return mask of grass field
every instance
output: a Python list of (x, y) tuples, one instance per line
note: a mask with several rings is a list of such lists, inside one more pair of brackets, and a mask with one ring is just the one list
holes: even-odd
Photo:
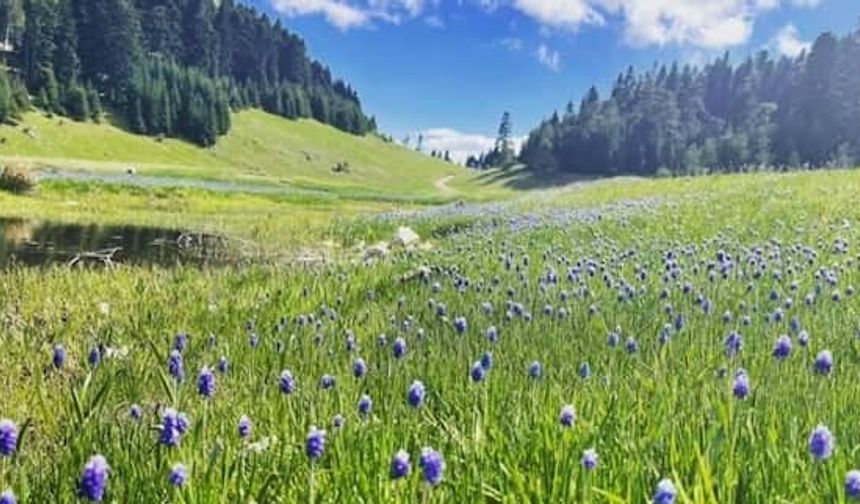
[[(5, 344), (0, 356), (0, 415), (18, 425), (18, 443), (7, 443), (0, 425), (0, 449), (14, 445), (14, 453), (0, 459), (0, 488), (12, 488), (22, 502), (78, 503), (79, 479), (89, 458), (100, 453), (111, 467), (104, 502), (128, 503), (303, 502), (574, 502), (641, 503), (653, 500), (659, 481), (669, 479), (680, 503), (848, 503), (847, 471), (859, 467), (860, 321), (858, 240), (860, 173), (845, 171), (648, 181), (610, 181), (530, 194), (515, 201), (421, 209), (416, 214), (349, 220), (325, 233), (331, 238), (357, 236), (365, 230), (408, 224), (433, 237), (431, 249), (398, 254), (371, 266), (340, 263), (317, 269), (286, 269), (264, 266), (213, 268), (11, 269), (0, 278), (0, 312)], [(445, 458), (441, 482), (431, 485), (419, 457), (428, 446)], [(392, 480), (392, 459), (400, 449), (410, 454), (411, 474)], [(182, 211), (194, 221), (218, 205), (209, 194)], [(199, 376), (205, 367), (217, 368), (222, 356), (230, 364), (227, 372), (214, 371), (214, 393)], [(188, 429), (164, 423), (168, 406), (188, 415)], [(233, 227), (260, 225), (262, 213), (234, 215)], [(187, 484), (175, 488), (168, 477), (175, 464), (185, 465)], [(408, 390), (418, 380), (427, 391), (420, 407), (411, 405)], [(57, 185), (49, 191), (72, 201), (80, 187)], [(429, 266), (428, 279), (402, 282), (401, 276)], [(98, 213), (115, 203), (108, 189), (97, 196)], [(268, 206), (268, 199), (244, 196), (242, 207)], [(251, 434), (241, 438), (238, 423), (245, 414), (252, 424)], [(324, 449), (310, 433), (313, 425), (326, 430)], [(810, 443), (815, 427), (826, 426), (834, 440), (818, 436)], [(51, 362), (57, 344), (66, 352), (61, 367)], [(196, 198), (193, 191), (181, 198), (165, 197), (171, 206)], [(167, 361), (180, 354), (185, 379)], [(358, 357), (368, 365), (367, 375), (354, 376)], [(590, 448), (597, 456), (596, 468), (581, 459)], [(175, 344), (176, 333), (189, 332), (188, 345)], [(284, 370), (290, 371), (295, 387), (284, 387)], [(334, 387), (322, 388), (324, 374), (334, 377)], [(140, 406), (140, 420), (131, 416), (132, 405)]]
[[(321, 189), (346, 198), (394, 198), (431, 200), (504, 196), (511, 193), (499, 184), (483, 183), (470, 171), (383, 141), (374, 136), (356, 137), (310, 120), (291, 121), (256, 110), (234, 113), (232, 130), (213, 148), (203, 149), (181, 141), (168, 139), (160, 142), (151, 137), (133, 135), (108, 124), (76, 123), (66, 119), (48, 118), (37, 112), (26, 114), (18, 126), (0, 126), (0, 159), (22, 161), (37, 167), (105, 174), (124, 174), (131, 166), (141, 175), (217, 180), (298, 188)], [(334, 173), (331, 168), (340, 161), (348, 161), (350, 173)], [(448, 180), (440, 187), (439, 181)]]

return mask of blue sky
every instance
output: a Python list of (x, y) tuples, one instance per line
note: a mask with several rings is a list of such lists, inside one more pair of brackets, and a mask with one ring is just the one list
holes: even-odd
[(502, 111), (511, 111), (516, 135), (525, 135), (542, 118), (563, 107), (571, 99), (577, 102), (592, 83), (605, 91), (618, 73), (629, 65), (645, 69), (655, 62), (704, 62), (728, 49), (736, 60), (763, 48), (779, 53), (797, 54), (823, 30), (844, 33), (856, 26), (860, 17), (860, 3), (856, 0), (250, 0), (253, 4), (283, 19), (285, 26), (305, 38), (311, 55), (329, 64), (335, 74), (352, 83), (359, 93), (366, 111), (376, 116), (381, 130), (400, 139), (420, 131), (425, 134), (427, 148), (450, 149), (459, 157), (490, 145)]

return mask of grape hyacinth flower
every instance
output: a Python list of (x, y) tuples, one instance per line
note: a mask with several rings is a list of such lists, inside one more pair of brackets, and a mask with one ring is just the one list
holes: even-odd
[(652, 500), (654, 504), (674, 504), (677, 492), (672, 481), (668, 479), (663, 479), (658, 483)]
[(250, 435), (253, 427), (250, 419), (247, 415), (242, 415), (238, 422), (238, 433), (239, 437), (243, 439), (247, 439)]
[(0, 422), (0, 455), (8, 457), (13, 455), (17, 449), (18, 439), (19, 433), (17, 425), (11, 420), (7, 419), (2, 419)]
[(229, 370), (229, 362), (226, 356), (221, 356), (218, 363), (217, 368), (220, 374), (226, 374)]
[(63, 367), (66, 359), (66, 351), (63, 345), (59, 344), (55, 344), (53, 348), (53, 354), (52, 361), (55, 368), (59, 369)]
[(465, 317), (455, 317), (453, 324), (456, 331), (460, 334), (462, 334), (466, 332), (468, 328), (468, 323)]
[(495, 326), (492, 326), (487, 329), (486, 336), (489, 342), (492, 343), (496, 343), (498, 340), (498, 331)]
[(407, 349), (406, 341), (402, 338), (397, 338), (394, 343), (392, 348), (393, 355), (396, 359), (400, 359), (406, 355)]
[(773, 357), (778, 360), (783, 360), (789, 357), (791, 353), (792, 349), (792, 343), (790, 338), (786, 335), (781, 335), (777, 340), (774, 346), (772, 353)]
[(809, 343), (810, 338), (808, 332), (804, 330), (801, 330), (798, 336), (798, 342), (801, 347), (807, 347)]
[(818, 425), (812, 432), (809, 439), (809, 452), (816, 460), (821, 461), (828, 459), (832, 454), (834, 446), (834, 439), (832, 434), (828, 428), (822, 425)]
[(596, 468), (598, 464), (598, 455), (595, 449), (591, 448), (584, 451), (581, 461), (582, 466), (587, 470), (592, 470)]
[(214, 395), (216, 388), (215, 377), (212, 371), (209, 367), (203, 367), (198, 377), (198, 393), (205, 398), (209, 399)]
[(407, 399), (410, 405), (415, 408), (419, 408), (423, 405), (425, 398), (426, 393), (424, 384), (420, 381), (415, 380), (409, 388), (407, 394)]
[(142, 409), (140, 405), (136, 404), (132, 404), (129, 409), (129, 415), (131, 419), (135, 421), (139, 421), (142, 417)]
[(185, 466), (180, 463), (176, 463), (171, 469), (168, 478), (169, 483), (175, 488), (179, 488), (183, 487), (186, 483), (187, 479), (187, 470)]
[(472, 366), (470, 373), (471, 380), (476, 383), (480, 382), (484, 380), (486, 376), (486, 370), (482, 365), (480, 361), (476, 361)]
[(833, 364), (833, 360), (832, 353), (828, 350), (822, 350), (817, 356), (815, 362), (815, 369), (818, 374), (825, 375), (829, 375), (832, 369)]
[(365, 376), (368, 370), (366, 362), (360, 357), (354, 360), (353, 365), (353, 374), (355, 378), (361, 378)]
[(529, 376), (534, 379), (539, 379), (542, 375), (542, 367), (539, 361), (533, 361), (529, 367)]
[(332, 425), (335, 430), (340, 429), (344, 426), (345, 422), (345, 418), (340, 414), (336, 414), (333, 418), (332, 421)]
[(181, 353), (184, 352), (188, 344), (189, 334), (185, 332), (180, 332), (175, 335), (173, 349)]
[(488, 371), (492, 368), (493, 364), (493, 355), (489, 352), (485, 352), (480, 359), (480, 363), (484, 370)]
[(187, 431), (188, 425), (188, 421), (184, 414), (179, 412), (172, 408), (168, 408), (164, 410), (162, 417), (162, 424), (160, 427), (160, 443), (168, 447), (175, 447), (179, 445), (183, 434)]
[(745, 372), (739, 372), (736, 376), (734, 381), (732, 390), (735, 397), (742, 400), (748, 396), (750, 388), (749, 381), (748, 377)]
[(358, 406), (359, 413), (363, 416), (369, 415), (371, 411), (373, 403), (371, 397), (366, 394), (359, 399)]
[(101, 361), (102, 356), (100, 351), (98, 347), (94, 347), (88, 355), (88, 362), (92, 367), (96, 367)]
[(15, 504), (17, 503), (15, 495), (11, 489), (8, 489), (0, 493), (0, 504)]
[(735, 356), (739, 353), (743, 346), (743, 339), (741, 335), (735, 331), (731, 331), (727, 336), (724, 343), (727, 357), (731, 358)]
[(185, 375), (182, 354), (177, 350), (173, 350), (170, 354), (168, 361), (168, 370), (170, 374), (177, 382), (182, 383), (184, 380)]
[(326, 431), (318, 429), (312, 425), (306, 439), (306, 455), (312, 460), (316, 460), (322, 457), (325, 447), (325, 441)]
[(560, 414), (559, 419), (562, 426), (568, 428), (573, 427), (576, 420), (576, 415), (575, 410), (573, 406), (568, 404), (563, 407)]
[(860, 498), (860, 470), (853, 469), (847, 472), (844, 483), (845, 492), (848, 497), (855, 498)]
[(443, 457), (440, 453), (430, 448), (424, 448), (420, 457), (419, 464), (422, 468), (424, 481), (431, 486), (435, 486), (441, 483), (445, 466)]
[(89, 459), (84, 468), (78, 486), (78, 492), (79, 496), (92, 502), (101, 502), (104, 498), (107, 486), (109, 473), (110, 469), (105, 458), (101, 455), (95, 455)]
[(392, 479), (401, 479), (406, 477), (410, 474), (411, 470), (410, 455), (405, 451), (400, 449), (392, 458), (390, 466), (390, 474)]
[(320, 388), (324, 390), (328, 390), (334, 388), (336, 383), (335, 379), (332, 375), (324, 374), (320, 380)]
[(279, 380), (279, 388), (283, 394), (290, 394), (294, 391), (295, 387), (295, 381), (292, 374), (289, 370), (284, 370), (281, 374)]
[(591, 376), (592, 372), (590, 366), (588, 362), (583, 362), (580, 366), (578, 372), (580, 378), (585, 379), (589, 379)]
[(629, 354), (633, 354), (638, 352), (638, 344), (636, 340), (632, 337), (627, 338), (626, 346), (626, 350)]

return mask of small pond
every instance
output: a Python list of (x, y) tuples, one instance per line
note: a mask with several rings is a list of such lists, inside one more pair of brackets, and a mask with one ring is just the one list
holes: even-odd
[(209, 234), (154, 227), (85, 225), (0, 217), (0, 269), (14, 265), (37, 266), (56, 264), (73, 266), (106, 267), (121, 264), (172, 266), (183, 264), (197, 265), (236, 263), (239, 256), (226, 238)]

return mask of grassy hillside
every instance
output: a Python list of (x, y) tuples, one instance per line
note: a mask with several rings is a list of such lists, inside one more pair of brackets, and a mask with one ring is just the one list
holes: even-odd
[[(167, 139), (160, 142), (151, 137), (135, 135), (108, 124), (75, 123), (66, 119), (48, 118), (38, 113), (27, 114), (18, 126), (0, 126), (0, 158), (21, 159), (38, 167), (99, 173), (124, 173), (131, 165), (142, 175), (186, 177), (329, 189), (343, 195), (380, 194), (419, 198), (445, 198), (501, 195), (505, 191), (499, 186), (485, 183), (463, 168), (436, 160), (371, 136), (359, 137), (345, 134), (331, 127), (309, 120), (291, 121), (255, 110), (234, 114), (232, 130), (213, 148), (203, 149), (182, 141)], [(341, 160), (349, 163), (350, 173), (334, 173), (331, 168)]]

